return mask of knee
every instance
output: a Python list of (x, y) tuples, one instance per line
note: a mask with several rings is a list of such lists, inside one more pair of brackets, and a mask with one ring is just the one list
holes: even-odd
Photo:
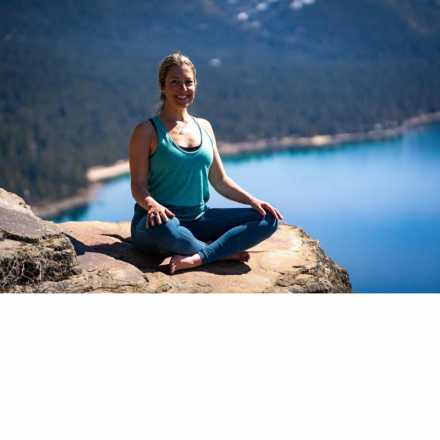
[(271, 235), (277, 230), (278, 226), (278, 221), (276, 217), (272, 214), (268, 212), (265, 216), (262, 223), (264, 224), (264, 228), (269, 237)]
[(172, 242), (178, 238), (178, 229), (180, 224), (178, 219), (175, 217), (159, 225), (154, 226), (147, 229), (153, 240), (159, 243), (168, 248)]
[(162, 224), (151, 227), (147, 227), (146, 220), (146, 216), (136, 224), (132, 224), (131, 233), (131, 242), (139, 249), (153, 253), (168, 253), (168, 249), (174, 240), (175, 240), (176, 232), (175, 232), (179, 225), (178, 219), (173, 218)]
[(141, 232), (144, 228), (145, 230), (146, 219), (146, 215), (142, 216), (143, 217), (137, 216), (135, 215), (132, 220), (130, 225), (131, 239), (132, 242), (135, 243), (139, 232)]
[(145, 216), (136, 223), (132, 222), (131, 226), (132, 236), (147, 233), (152, 236), (160, 235), (158, 236), (167, 235), (172, 235), (176, 229), (180, 224), (179, 220), (175, 217), (170, 219), (166, 222), (159, 225), (151, 226), (147, 226), (147, 216)]

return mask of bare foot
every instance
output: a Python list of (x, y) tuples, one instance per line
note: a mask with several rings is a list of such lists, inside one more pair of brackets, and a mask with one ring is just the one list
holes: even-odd
[(245, 251), (242, 251), (224, 258), (222, 259), (225, 260), (229, 260), (236, 261), (245, 262), (249, 261), (250, 257), (250, 256), (249, 252)]
[(202, 260), (199, 254), (195, 254), (191, 256), (186, 256), (178, 255), (172, 256), (169, 265), (169, 271), (171, 275), (178, 271), (197, 267), (202, 264)]

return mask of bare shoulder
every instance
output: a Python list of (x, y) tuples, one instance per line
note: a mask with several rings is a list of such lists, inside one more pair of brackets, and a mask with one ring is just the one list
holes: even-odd
[(209, 134), (213, 137), (214, 137), (214, 134), (213, 129), (211, 124), (208, 120), (203, 118), (197, 117), (197, 120), (204, 129), (208, 131)]
[(157, 143), (157, 139), (156, 132), (153, 125), (148, 119), (147, 121), (143, 121), (137, 124), (134, 128), (132, 134), (131, 144), (135, 146), (148, 146), (149, 151)]
[(134, 127), (133, 132), (134, 135), (145, 137), (146, 136), (148, 137), (155, 136), (155, 130), (153, 124), (148, 120), (139, 123)]

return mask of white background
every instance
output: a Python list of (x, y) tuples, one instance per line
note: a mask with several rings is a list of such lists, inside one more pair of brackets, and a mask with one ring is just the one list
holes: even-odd
[(0, 295), (0, 439), (7, 440), (189, 439), (193, 440), (292, 439), (375, 439), (439, 439), (440, 389), (439, 332), (440, 295), (138, 295)]

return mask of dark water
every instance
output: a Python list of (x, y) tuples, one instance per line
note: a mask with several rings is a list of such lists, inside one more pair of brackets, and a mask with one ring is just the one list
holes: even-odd
[[(224, 160), (227, 172), (234, 180), (254, 195), (271, 203), (281, 210), (287, 223), (298, 225), (320, 242), (326, 253), (349, 270), (354, 292), (425, 292), (440, 291), (440, 123), (411, 131), (399, 139), (368, 143), (349, 144), (335, 148), (316, 151), (308, 150), (278, 153)], [(119, 221), (130, 220), (133, 202), (130, 193), (128, 175), (105, 184), (99, 191), (96, 201), (88, 206), (68, 212), (54, 219), (58, 222), (73, 220), (88, 220)], [(224, 199), (212, 190), (210, 206), (224, 207), (237, 205)]]

